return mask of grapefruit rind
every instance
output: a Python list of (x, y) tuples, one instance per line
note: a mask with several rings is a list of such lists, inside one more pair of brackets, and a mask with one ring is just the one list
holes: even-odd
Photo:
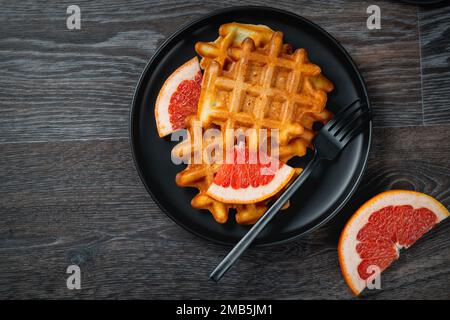
[(159, 92), (155, 106), (155, 117), (157, 126), (157, 130), (160, 137), (163, 137), (175, 131), (170, 120), (169, 108), (171, 97), (176, 91), (181, 82), (185, 80), (194, 80), (200, 69), (198, 58), (194, 57), (175, 70), (166, 80)]
[(290, 180), (295, 173), (295, 169), (285, 164), (283, 164), (275, 174), (274, 178), (267, 184), (256, 187), (251, 186), (251, 185), (246, 188), (241, 188), (235, 189), (230, 186), (226, 187), (213, 183), (207, 190), (207, 194), (214, 199), (225, 203), (238, 204), (250, 204), (259, 202), (267, 199), (279, 192)]
[[(402, 190), (391, 190), (383, 192), (368, 201), (358, 209), (347, 223), (342, 232), (339, 240), (338, 249), (339, 261), (342, 273), (346, 282), (351, 290), (355, 295), (359, 295), (363, 291), (366, 286), (366, 281), (360, 278), (357, 269), (358, 266), (362, 260), (356, 250), (356, 246), (359, 242), (356, 238), (359, 231), (368, 221), (371, 214), (387, 206), (404, 205), (411, 205), (414, 209), (421, 208), (427, 208), (437, 215), (437, 224), (450, 215), (449, 211), (442, 204), (432, 197), (422, 193), (414, 191)], [(399, 251), (400, 246), (397, 246), (397, 259)]]

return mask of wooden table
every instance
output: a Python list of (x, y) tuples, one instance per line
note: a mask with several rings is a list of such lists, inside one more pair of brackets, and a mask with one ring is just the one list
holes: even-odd
[[(0, 298), (277, 298), (298, 299), (311, 298), (346, 299), (352, 297), (340, 273), (336, 249), (339, 233), (352, 211), (371, 196), (388, 189), (403, 188), (424, 191), (450, 206), (450, 39), (450, 7), (421, 8), (396, 1), (377, 1), (382, 17), (381, 30), (368, 30), (366, 9), (372, 2), (348, 1), (251, 1), (256, 5), (271, 5), (297, 13), (319, 24), (339, 40), (354, 58), (365, 78), (374, 107), (374, 142), (364, 181), (346, 209), (328, 224), (301, 240), (278, 246), (251, 249), (219, 284), (212, 283), (206, 275), (229, 249), (202, 240), (185, 231), (163, 214), (144, 189), (134, 166), (129, 145), (129, 113), (133, 92), (143, 68), (162, 41), (182, 25), (212, 10), (224, 7), (221, 1), (76, 1), (81, 9), (81, 30), (67, 30), (66, 25), (66, 8), (73, 2), (4, 1), (1, 6), (0, 63)], [(450, 298), (450, 226), (448, 222), (440, 225), (402, 255), (382, 277), (382, 290), (368, 291), (362, 296), (369, 299), (407, 298)], [(82, 273), (82, 290), (68, 290), (66, 286), (66, 268), (73, 263), (79, 265)], [(231, 0), (228, 5), (242, 5), (242, 1)]]

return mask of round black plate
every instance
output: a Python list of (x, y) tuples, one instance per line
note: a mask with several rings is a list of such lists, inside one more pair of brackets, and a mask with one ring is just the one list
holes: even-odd
[[(329, 95), (328, 108), (335, 113), (358, 97), (370, 106), (366, 88), (358, 70), (345, 50), (332, 36), (315, 24), (297, 15), (276, 9), (264, 7), (235, 7), (214, 12), (197, 20), (182, 28), (161, 45), (146, 67), (140, 79), (135, 93), (131, 111), (131, 144), (137, 169), (144, 184), (156, 203), (178, 224), (197, 235), (218, 243), (234, 244), (247, 232), (249, 227), (238, 225), (232, 213), (227, 224), (217, 224), (209, 212), (192, 208), (190, 202), (196, 193), (196, 189), (178, 187), (175, 183), (175, 175), (182, 170), (184, 166), (172, 164), (171, 151), (176, 142), (171, 142), (170, 138), (162, 139), (158, 137), (154, 116), (154, 104), (158, 93), (165, 79), (180, 65), (195, 55), (194, 44), (198, 41), (211, 41), (216, 40), (220, 24), (231, 22), (262, 24), (284, 33), (286, 42), (292, 44), (294, 48), (305, 48), (309, 54), (310, 60), (319, 65), (324, 73), (335, 85), (335, 90)], [(360, 180), (366, 165), (371, 139), (372, 126), (370, 122), (362, 133), (349, 144), (336, 162), (324, 164), (316, 170), (291, 201), (290, 208), (279, 213), (271, 223), (257, 238), (256, 244), (271, 244), (294, 239), (316, 228), (328, 220), (339, 211), (352, 195)], [(308, 160), (309, 155), (299, 161), (305, 165)]]

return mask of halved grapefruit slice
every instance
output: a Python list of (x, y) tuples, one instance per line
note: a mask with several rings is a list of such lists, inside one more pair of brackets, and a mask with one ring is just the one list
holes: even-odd
[[(261, 161), (263, 157), (269, 157), (262, 153), (258, 153), (252, 158), (248, 149), (242, 146), (236, 146), (234, 149), (234, 159), (233, 163), (225, 163), (221, 165), (214, 178), (213, 182), (207, 190), (207, 194), (213, 198), (224, 203), (243, 204), (248, 204), (260, 202), (271, 197), (281, 190), (290, 180), (296, 171), (293, 168), (275, 159), (271, 158), (267, 161)], [(249, 161), (254, 158), (255, 161)]]
[(188, 116), (196, 114), (201, 88), (202, 75), (197, 57), (194, 57), (174, 71), (164, 83), (158, 95), (155, 106), (155, 115), (158, 133), (161, 138), (179, 129), (185, 128), (185, 121)]
[(358, 296), (366, 286), (368, 278), (373, 275), (372, 267), (375, 266), (381, 272), (387, 268), (391, 263), (399, 257), (399, 249), (408, 248), (435, 225), (449, 216), (449, 212), (440, 202), (425, 194), (413, 191), (399, 190), (391, 190), (380, 194), (371, 199), (358, 209), (348, 222), (341, 234), (338, 246), (339, 261), (344, 278), (353, 293)]

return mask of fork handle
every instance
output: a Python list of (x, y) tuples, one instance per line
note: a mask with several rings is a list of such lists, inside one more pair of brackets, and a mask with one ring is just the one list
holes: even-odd
[(312, 160), (290, 186), (289, 185), (282, 194), (272, 205), (247, 233), (234, 247), (212, 272), (209, 278), (218, 283), (221, 278), (250, 245), (258, 235), (273, 218), (286, 202), (297, 190), (301, 186), (311, 173), (317, 166), (320, 161), (316, 150)]

